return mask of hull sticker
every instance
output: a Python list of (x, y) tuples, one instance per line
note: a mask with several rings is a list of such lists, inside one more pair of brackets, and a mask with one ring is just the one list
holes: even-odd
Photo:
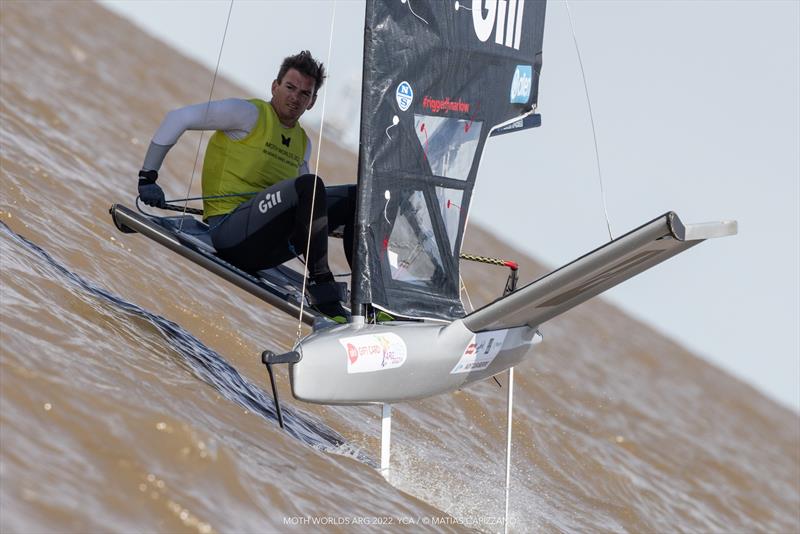
[(495, 331), (475, 333), (467, 346), (458, 362), (451, 371), (450, 374), (466, 373), (485, 369), (489, 366), (500, 351), (505, 340), (508, 329)]
[(403, 340), (397, 334), (389, 333), (362, 335), (338, 339), (345, 350), (347, 361), (347, 370), (348, 374), (380, 371), (399, 367), (403, 365), (407, 357), (407, 349)]

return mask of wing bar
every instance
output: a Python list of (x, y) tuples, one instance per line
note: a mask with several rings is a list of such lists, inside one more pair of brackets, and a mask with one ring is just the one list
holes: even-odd
[[(205, 254), (180, 242), (173, 234), (144, 217), (119, 204), (114, 204), (110, 210), (115, 224), (121, 231), (131, 230), (140, 233), (199, 265), (286, 313), (297, 318), (300, 312), (300, 307), (272, 293), (257, 283), (257, 279), (211, 254)], [(307, 309), (303, 309), (302, 322), (313, 326), (315, 315)]]
[(612, 241), (503, 298), (499, 299), (464, 317), (464, 324), (473, 332), (524, 326), (536, 327), (616, 285), (707, 239), (737, 234), (737, 221), (730, 221), (684, 225), (675, 212), (669, 212)]

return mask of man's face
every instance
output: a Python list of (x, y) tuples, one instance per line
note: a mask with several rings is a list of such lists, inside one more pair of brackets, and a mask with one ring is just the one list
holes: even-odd
[(276, 80), (272, 82), (272, 105), (282, 125), (288, 127), (293, 127), (302, 114), (313, 106), (315, 99), (314, 93), (315, 87), (315, 82), (314, 78), (303, 74), (295, 69), (289, 69), (280, 83)]

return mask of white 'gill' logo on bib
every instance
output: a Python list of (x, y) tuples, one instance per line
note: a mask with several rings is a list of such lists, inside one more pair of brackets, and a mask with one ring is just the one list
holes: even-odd
[(279, 190), (277, 193), (271, 194), (267, 194), (264, 199), (261, 200), (258, 205), (259, 210), (263, 215), (270, 209), (277, 204), (281, 203), (281, 193)]
[[(519, 50), (521, 41), (521, 36), (523, 12), (525, 4), (524, 0), (472, 0), (472, 17), (476, 35), (482, 42), (486, 42), (491, 35), (493, 29), (495, 29), (495, 43)], [(482, 16), (485, 8), (487, 10), (486, 17)]]

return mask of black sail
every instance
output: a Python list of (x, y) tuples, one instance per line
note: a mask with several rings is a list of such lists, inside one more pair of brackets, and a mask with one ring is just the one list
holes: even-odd
[[(481, 154), (489, 136), (539, 125), (533, 113), (537, 102), (545, 12), (545, 1), (489, 0), (460, 1), (440, 0), (369, 0), (366, 11), (361, 130), (359, 162), (356, 255), (352, 283), (354, 312), (368, 304), (405, 317), (453, 319), (464, 315), (459, 293), (459, 255)], [(502, 185), (504, 176), (487, 178)]]

